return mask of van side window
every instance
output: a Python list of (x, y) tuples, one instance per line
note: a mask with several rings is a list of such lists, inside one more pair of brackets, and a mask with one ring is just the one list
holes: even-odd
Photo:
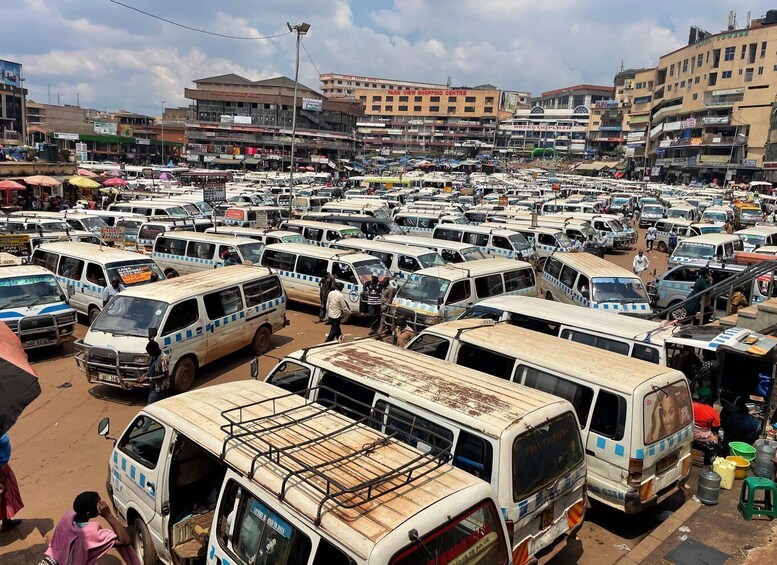
[(329, 241), (335, 241), (341, 239), (339, 232), (335, 230), (327, 230), (326, 233), (326, 240)]
[(491, 479), (493, 458), (493, 446), (487, 441), (463, 430), (460, 431), (453, 459), (453, 465), (474, 475), (489, 483)]
[(193, 241), (188, 243), (187, 256), (190, 257), (202, 259), (212, 259), (215, 251), (215, 244), (213, 244), (202, 242), (195, 242)]
[(556, 247), (557, 243), (556, 238), (552, 235), (542, 233), (538, 235), (538, 241), (540, 245), (544, 245), (552, 247)]
[(462, 342), (457, 355), (456, 364), (473, 369), (485, 372), (488, 374), (507, 380), (511, 380), (515, 360), (509, 357), (472, 345)]
[(218, 527), (220, 546), (240, 563), (285, 563), (292, 564), (307, 563), (312, 549), (312, 544), (309, 538), (271, 510), (271, 506), (264, 503), (243, 489), (232, 480), (227, 486), (222, 498), (219, 514)]
[(326, 387), (318, 390), (318, 402), (325, 405), (337, 404), (343, 414), (357, 420), (370, 415), (375, 394), (373, 390), (356, 383), (333, 373), (325, 373), (320, 381), (320, 387)]
[(635, 344), (632, 350), (631, 357), (653, 363), (659, 364), (660, 358), (658, 349), (648, 346), (639, 344)]
[(296, 271), (301, 274), (309, 275), (317, 277), (322, 277), (327, 273), (328, 261), (325, 259), (321, 259), (299, 255), (297, 262)]
[(559, 279), (562, 284), (570, 288), (574, 287), (575, 280), (578, 274), (576, 270), (566, 265), (565, 265), (561, 272)]
[(157, 237), (155, 245), (155, 251), (161, 253), (169, 254), (173, 255), (184, 256), (187, 244), (186, 240), (182, 240), (165, 237)]
[(290, 392), (295, 393), (300, 393), (309, 388), (310, 370), (305, 366), (290, 362), (284, 361), (278, 367), (274, 373), (267, 378), (267, 382)]
[(456, 230), (446, 229), (441, 229), (437, 228), (434, 232), (433, 238), (439, 239), (458, 242), (462, 241), (462, 232)]
[(86, 277), (87, 281), (93, 284), (100, 286), (106, 286), (106, 277), (102, 267), (95, 263), (90, 262), (87, 266), (86, 273)]
[(158, 225), (144, 225), (140, 230), (138, 234), (138, 239), (149, 240), (155, 240), (157, 236), (161, 234), (165, 231), (163, 227)]
[(590, 427), (590, 431), (617, 441), (623, 439), (625, 430), (626, 414), (626, 399), (620, 396), (604, 390), (600, 390), (596, 402)]
[(415, 272), (421, 268), (416, 258), (409, 256), (401, 255), (398, 259), (398, 266), (399, 270), (409, 272)]
[(231, 314), (239, 311), (243, 309), (243, 301), (240, 292), (239, 287), (233, 287), (205, 295), (203, 299), (208, 316), (211, 321)]
[(447, 339), (430, 334), (424, 334), (419, 336), (408, 345), (407, 349), (413, 351), (421, 353), (438, 359), (445, 360), (447, 356), (450, 344)]
[(73, 258), (63, 256), (60, 261), (57, 274), (66, 278), (77, 280), (80, 280), (84, 266), (84, 261)]
[(483, 247), (488, 245), (489, 238), (488, 234), (483, 234), (475, 233), (469, 232), (471, 233), (465, 233), (463, 241), (472, 245), (479, 246)]
[(511, 250), (512, 248), (508, 239), (501, 236), (492, 236), (492, 243), (494, 247), (502, 249)]
[(161, 335), (164, 336), (185, 328), (193, 324), (199, 320), (198, 304), (196, 299), (190, 299), (173, 306), (171, 309)]
[(504, 294), (504, 288), (501, 274), (494, 274), (475, 278), (475, 285), (477, 294), (479, 298), (482, 298)]
[(274, 250), (268, 250), (263, 253), (261, 262), (263, 266), (291, 272), (294, 268), (296, 256), (290, 253)]
[(551, 277), (558, 279), (561, 270), (562, 264), (557, 259), (550, 257), (546, 262), (544, 267), (544, 271)]
[(420, 228), (431, 229), (435, 227), (439, 222), (436, 218), (424, 218), (422, 217), (418, 219), (418, 227)]
[(519, 366), (516, 372), (516, 382), (518, 382), (518, 376), (524, 372), (523, 385), (561, 397), (569, 401), (573, 406), (580, 422), (581, 427), (585, 429), (593, 397), (593, 389), (583, 385), (528, 366)]
[(357, 283), (356, 277), (351, 266), (346, 263), (338, 262), (332, 264), (332, 273), (336, 279), (354, 284), (358, 284)]
[(395, 435), (398, 440), (419, 449), (424, 452), (436, 455), (443, 451), (447, 451), (450, 453), (453, 441), (453, 433), (448, 429), (408, 411), (388, 403), (384, 400), (380, 400), (375, 404), (374, 418), (385, 422), (383, 432), (389, 435)]
[(505, 272), (504, 274), (505, 292), (513, 292), (523, 290), (535, 286), (536, 283), (533, 269), (528, 268)]
[(318, 228), (314, 228), (308, 227), (303, 230), (303, 237), (306, 239), (318, 242), (322, 241), (322, 235), (324, 230)]
[(580, 294), (584, 296), (590, 292), (590, 286), (588, 277), (581, 274), (578, 279), (576, 289)]
[(693, 282), (699, 277), (699, 269), (681, 266), (665, 274), (662, 280), (671, 281)]
[(392, 255), (389, 253), (372, 250), (366, 252), (372, 256), (379, 259), (388, 268), (390, 268), (392, 264)]
[(471, 293), (470, 280), (464, 280), (462, 281), (458, 281), (453, 284), (449, 292), (446, 300), (446, 304), (452, 304), (470, 299)]
[(147, 415), (141, 415), (135, 419), (131, 427), (127, 430), (118, 443), (119, 450), (133, 460), (150, 469), (155, 469), (160, 455), (165, 435), (165, 428)]
[(333, 545), (324, 538), (320, 538), (316, 552), (312, 565), (330, 565), (334, 563), (346, 565), (356, 564), (355, 562), (338, 548)]
[(628, 356), (629, 352), (629, 344), (623, 342), (598, 336), (577, 330), (563, 329), (560, 336), (563, 339), (591, 346), (619, 354)]
[(40, 266), (52, 272), (56, 272), (57, 266), (57, 261), (59, 258), (59, 256), (53, 253), (44, 251), (36, 250), (33, 257), (33, 264)]
[(457, 251), (453, 250), (445, 249), (441, 249), (440, 252), (441, 256), (446, 263), (455, 262), (461, 262), (463, 259)]
[(416, 218), (408, 216), (400, 216), (395, 219), (397, 224), (402, 227), (416, 227), (417, 223)]

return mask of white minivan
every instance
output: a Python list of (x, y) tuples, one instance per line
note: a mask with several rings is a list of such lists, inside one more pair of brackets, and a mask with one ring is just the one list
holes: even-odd
[(137, 379), (147, 372), (150, 360), (145, 350), (149, 339), (154, 339), (169, 356), (171, 385), (178, 392), (188, 390), (192, 385), (199, 368), (249, 345), (256, 354), (269, 352), (271, 335), (287, 325), (285, 313), (286, 298), (278, 277), (265, 269), (245, 266), (232, 266), (216, 270), (211, 270), (123, 291), (114, 297), (92, 324), (83, 340), (77, 342), (77, 364), (90, 382), (129, 389), (148, 387), (147, 383), (139, 383)]
[[(258, 265), (265, 245), (250, 238), (240, 238), (224, 234), (200, 233), (185, 231), (173, 231), (157, 236), (153, 246), (152, 257), (169, 277), (222, 267), (226, 264), (232, 264), (236, 263)], [(226, 262), (223, 256), (228, 253), (230, 259)]]
[(378, 240), (369, 240), (364, 238), (354, 239), (350, 238), (331, 243), (330, 249), (350, 250), (368, 254), (380, 259), (391, 273), (393, 277), (399, 280), (405, 279), (418, 270), (431, 267), (444, 265), (446, 263), (437, 252), (432, 250)]

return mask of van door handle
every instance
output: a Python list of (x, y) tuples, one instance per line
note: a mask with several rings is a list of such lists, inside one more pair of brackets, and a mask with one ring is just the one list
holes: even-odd
[(593, 450), (586, 449), (585, 451), (586, 455), (591, 455), (589, 456), (595, 457), (595, 452), (591, 451)]

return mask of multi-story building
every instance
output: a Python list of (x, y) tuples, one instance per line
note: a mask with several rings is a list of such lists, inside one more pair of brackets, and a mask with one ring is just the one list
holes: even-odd
[(320, 73), (321, 90), (324, 95), (333, 98), (337, 97), (354, 98), (357, 89), (400, 90), (448, 89), (449, 85), (434, 83), (407, 81), (331, 73)]
[(22, 145), (26, 143), (27, 134), (26, 129), (26, 99), (27, 91), (23, 86), (22, 64), (0, 60), (0, 144), (7, 144)]
[(613, 87), (590, 85), (578, 85), (541, 93), (543, 95), (531, 99), (531, 107), (517, 109), (510, 118), (502, 121), (499, 126), (498, 150), (517, 155), (558, 154), (580, 154), (586, 152), (586, 136), (591, 112), (590, 107), (598, 102), (613, 100)]
[[(255, 166), (273, 164), (275, 168), (285, 167), (290, 158), (294, 93), (294, 81), (286, 77), (255, 81), (233, 74), (227, 74), (194, 80), (195, 88), (185, 88), (185, 97), (194, 104), (195, 119), (186, 125), (186, 157), (188, 161), (230, 166), (249, 165)], [(356, 121), (363, 114), (361, 101), (350, 99), (331, 99), (302, 84), (298, 84), (295, 162), (299, 164), (335, 164), (338, 159), (351, 159), (357, 151)]]
[(760, 175), (768, 141), (772, 105), (777, 95), (777, 11), (772, 10), (762, 19), (751, 21), (745, 29), (735, 29), (732, 24), (726, 31), (710, 34), (691, 27), (689, 44), (661, 57), (655, 70), (635, 84), (635, 103), (632, 109), (632, 117), (639, 106), (636, 102), (646, 100), (650, 108), (650, 127), (648, 145), (652, 176), (687, 181), (695, 179), (704, 181), (747, 180)]

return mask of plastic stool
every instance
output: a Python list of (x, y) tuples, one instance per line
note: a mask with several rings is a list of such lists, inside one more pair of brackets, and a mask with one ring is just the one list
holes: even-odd
[[(746, 477), (743, 482), (738, 509), (746, 520), (752, 520), (754, 515), (761, 515), (769, 517), (771, 519), (777, 517), (777, 508), (774, 506), (777, 501), (777, 485), (772, 481), (768, 479), (759, 477)], [(760, 490), (765, 492), (762, 500), (756, 500), (756, 492)]]

